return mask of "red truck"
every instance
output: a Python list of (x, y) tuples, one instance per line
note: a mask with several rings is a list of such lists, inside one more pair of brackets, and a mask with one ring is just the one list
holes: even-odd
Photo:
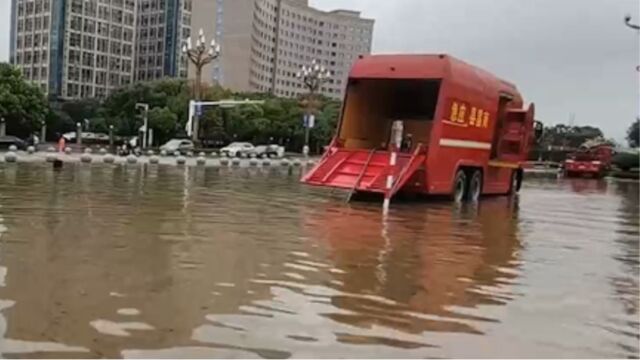
[(534, 121), (534, 105), (525, 106), (522, 97), (514, 85), (502, 80), (487, 72), (448, 55), (375, 55), (361, 57), (356, 61), (350, 73), (341, 115), (334, 138), (319, 163), (303, 177), (302, 182), (311, 185), (348, 189), (353, 193), (375, 193), (383, 195), (386, 205), (397, 192), (433, 195), (446, 195), (458, 202), (466, 200), (475, 201), (483, 194), (510, 194), (519, 190), (523, 175), (522, 167), (530, 147), (541, 130), (541, 124)]
[(611, 165), (614, 152), (612, 146), (608, 144), (599, 144), (591, 146), (584, 146), (576, 152), (569, 154), (564, 163), (564, 172), (566, 177), (587, 177), (602, 178), (611, 169)]

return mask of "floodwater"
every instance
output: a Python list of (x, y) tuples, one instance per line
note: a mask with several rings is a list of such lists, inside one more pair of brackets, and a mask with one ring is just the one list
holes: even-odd
[(455, 206), (447, 202), (396, 203), (385, 219), (378, 203), (344, 203), (345, 194), (299, 185), (299, 170), (232, 169), (87, 165), (75, 164), (57, 172), (43, 164), (4, 164), (0, 166), (0, 352), (3, 357), (278, 357), (639, 357), (639, 222), (638, 183), (585, 180), (528, 179), (518, 199), (488, 198), (476, 206)]

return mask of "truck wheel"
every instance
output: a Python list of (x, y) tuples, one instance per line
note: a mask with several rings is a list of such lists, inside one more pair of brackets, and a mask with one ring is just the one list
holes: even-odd
[(469, 182), (468, 190), (467, 191), (466, 198), (468, 201), (475, 202), (479, 201), (482, 191), (483, 182), (482, 175), (481, 171), (477, 170), (474, 171), (470, 181)]
[(514, 170), (512, 173), (509, 191), (507, 195), (514, 195), (520, 191), (522, 181), (521, 176), (518, 170)]
[(457, 203), (461, 203), (464, 199), (466, 195), (467, 191), (467, 176), (463, 170), (458, 170), (455, 177), (453, 187), (452, 196), (452, 200)]

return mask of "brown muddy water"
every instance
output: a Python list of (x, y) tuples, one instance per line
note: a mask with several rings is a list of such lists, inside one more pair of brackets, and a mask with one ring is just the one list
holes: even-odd
[(299, 171), (272, 170), (84, 165), (77, 164), (56, 172), (44, 164), (5, 164), (0, 167), (0, 352), (3, 357), (377, 357), (639, 357), (639, 222), (638, 183), (584, 180), (529, 179), (518, 199), (488, 198), (476, 206), (457, 207), (447, 202), (395, 203), (387, 219), (382, 216), (379, 203), (344, 204), (344, 194), (299, 185)]

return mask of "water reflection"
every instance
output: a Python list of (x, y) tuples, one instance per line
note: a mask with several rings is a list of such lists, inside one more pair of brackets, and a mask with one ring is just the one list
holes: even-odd
[[(339, 272), (335, 275), (344, 294), (331, 298), (336, 307), (350, 311), (349, 315), (330, 315), (337, 321), (364, 327), (377, 324), (413, 333), (421, 333), (427, 331), (481, 333), (473, 324), (478, 321), (496, 321), (491, 319), (471, 315), (458, 311), (458, 307), (471, 308), (484, 304), (501, 305), (513, 298), (509, 286), (518, 275), (518, 250), (517, 203), (501, 198), (485, 201), (477, 208), (457, 208), (449, 205), (427, 206), (413, 205), (398, 209), (386, 220), (374, 209), (356, 207), (348, 209), (334, 205), (307, 218), (306, 228), (328, 244), (329, 255)], [(369, 296), (352, 296), (348, 294), (365, 294)]]
[(3, 356), (55, 357), (349, 357), (637, 356), (638, 322), (638, 183), (576, 183), (563, 180), (542, 180), (526, 183), (520, 199), (490, 198), (476, 206), (455, 207), (448, 203), (396, 204), (386, 218), (377, 204), (357, 203), (347, 206), (342, 195), (298, 185), (299, 173), (281, 169), (238, 169), (155, 166), (71, 166), (55, 173), (49, 167), (22, 164), (0, 168), (0, 348)]
[(612, 316), (609, 320), (617, 326), (606, 328), (613, 333), (622, 335), (626, 338), (636, 339), (635, 345), (620, 341), (616, 342), (623, 352), (629, 354), (638, 354), (639, 350), (638, 342), (640, 342), (640, 311), (639, 307), (640, 295), (639, 279), (640, 275), (640, 242), (638, 238), (638, 228), (640, 227), (639, 188), (637, 183), (623, 181), (615, 184), (615, 192), (622, 198), (619, 211), (620, 219), (619, 223), (620, 227), (616, 232), (616, 238), (615, 242), (619, 250), (615, 257), (621, 266), (621, 271), (610, 279), (616, 299), (620, 302), (621, 307), (626, 317), (620, 317)]

